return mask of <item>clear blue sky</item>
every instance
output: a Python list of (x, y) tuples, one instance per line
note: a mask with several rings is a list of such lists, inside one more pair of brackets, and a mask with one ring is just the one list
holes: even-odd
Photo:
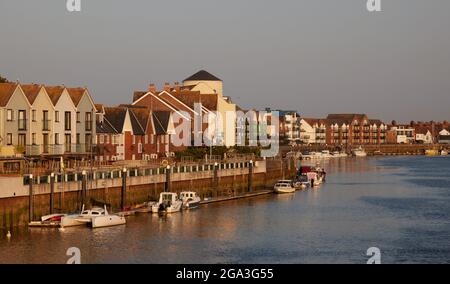
[(0, 0), (0, 74), (11, 80), (51, 84), (89, 87), (96, 101), (112, 105), (131, 101), (133, 90), (145, 89), (151, 81), (161, 86), (165, 82), (180, 81), (200, 69), (205, 69), (224, 80), (225, 94), (244, 107), (298, 109), (304, 116), (319, 117), (331, 112), (364, 112), (375, 118), (400, 121), (419, 120), (450, 120), (450, 0), (382, 0), (383, 12), (372, 14), (366, 11), (366, 0), (283, 0), (277, 1), (253, 0), (141, 0), (82, 0), (82, 13), (71, 13), (65, 10), (65, 0)]

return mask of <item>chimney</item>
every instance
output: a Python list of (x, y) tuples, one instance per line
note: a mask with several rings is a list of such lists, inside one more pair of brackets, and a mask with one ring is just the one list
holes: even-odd
[(174, 88), (176, 92), (180, 92), (181, 88), (180, 83), (179, 82), (175, 82), (174, 84)]
[(164, 85), (164, 91), (170, 92), (169, 91), (171, 90), (171, 86), (169, 82), (168, 84), (167, 81)]
[(152, 83), (150, 84), (149, 85), (148, 92), (155, 93), (156, 93), (156, 85)]

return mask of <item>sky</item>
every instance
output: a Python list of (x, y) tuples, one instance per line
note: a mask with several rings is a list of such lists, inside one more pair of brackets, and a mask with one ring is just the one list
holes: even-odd
[(12, 81), (18, 80), (23, 83), (61, 84), (88, 87), (96, 102), (112, 105), (131, 102), (133, 90), (146, 90), (149, 83), (156, 83), (160, 88), (166, 82), (179, 82), (202, 68), (224, 80), (224, 94), (244, 108), (266, 108), (298, 110), (303, 117), (323, 117), (330, 113), (366, 113), (372, 118), (408, 122), (412, 120), (450, 120), (450, 0), (381, 0), (383, 12), (368, 13), (365, 0), (221, 0), (81, 0), (81, 12), (67, 12), (65, 0), (0, 0), (0, 74)]

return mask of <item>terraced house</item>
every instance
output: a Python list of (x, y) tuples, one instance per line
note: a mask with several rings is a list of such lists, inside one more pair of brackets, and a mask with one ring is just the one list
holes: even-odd
[[(94, 119), (95, 107), (88, 91), (84, 88), (78, 88), (68, 89), (63, 86), (47, 86), (36, 84), (2, 83), (0, 87), (0, 146), (12, 148), (15, 155), (23, 155), (31, 157), (52, 156), (72, 156), (77, 158), (83, 155), (92, 153), (95, 134)], [(82, 114), (84, 119), (77, 125), (76, 121)]]

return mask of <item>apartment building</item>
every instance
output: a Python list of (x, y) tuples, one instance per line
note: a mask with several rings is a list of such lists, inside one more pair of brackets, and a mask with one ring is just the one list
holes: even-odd
[(395, 133), (396, 141), (397, 144), (411, 144), (415, 143), (416, 138), (415, 133), (415, 129), (413, 126), (409, 125), (399, 125), (395, 124), (390, 127), (391, 128), (389, 129)]

